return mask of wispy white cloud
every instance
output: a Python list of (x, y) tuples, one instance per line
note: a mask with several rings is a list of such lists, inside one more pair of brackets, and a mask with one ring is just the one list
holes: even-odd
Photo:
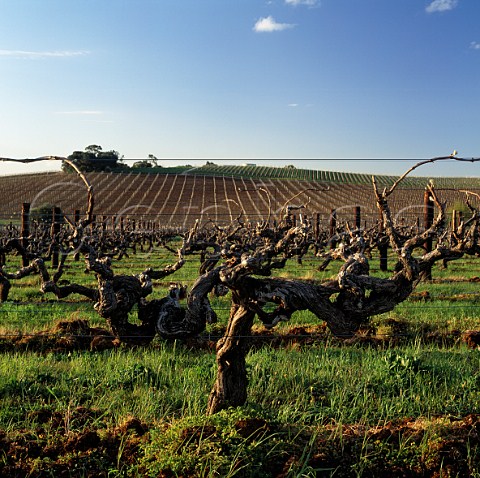
[(480, 50), (480, 42), (472, 41), (470, 44), (470, 48), (476, 50)]
[(0, 49), (0, 57), (6, 58), (23, 59), (36, 59), (59, 58), (63, 58), (83, 56), (87, 55), (91, 52), (84, 50), (65, 50), (43, 51), (12, 50)]
[(105, 118), (105, 112), (100, 110), (86, 110), (74, 110), (54, 111), (53, 114), (57, 115), (70, 116), (80, 120), (80, 121), (92, 123), (103, 123), (105, 124), (114, 123), (113, 119)]
[(431, 13), (447, 11), (454, 9), (457, 5), (458, 4), (458, 0), (433, 0), (425, 9), (427, 13)]
[(93, 116), (102, 115), (104, 111), (96, 110), (72, 110), (70, 111), (56, 111), (55, 114), (64, 115), (78, 115)]
[(295, 6), (299, 5), (303, 5), (312, 6), (310, 7), (316, 6), (320, 4), (320, 0), (285, 0), (285, 3), (291, 5)]
[(268, 32), (281, 31), (292, 28), (296, 25), (292, 24), (276, 22), (272, 16), (267, 16), (269, 17), (265, 17), (258, 19), (253, 28), (254, 32)]

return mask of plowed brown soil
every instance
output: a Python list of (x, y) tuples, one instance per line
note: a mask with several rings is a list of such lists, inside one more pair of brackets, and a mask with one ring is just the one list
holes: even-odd
[[(334, 476), (345, 477), (363, 476), (380, 477), (437, 477), (470, 476), (471, 468), (479, 465), (480, 435), (480, 416), (472, 414), (461, 418), (406, 419), (373, 427), (358, 425), (340, 426), (328, 424), (315, 427), (315, 434), (305, 431), (300, 432), (260, 419), (240, 419), (235, 427), (239, 436), (250, 441), (296, 433), (296, 440), (289, 451), (268, 459), (269, 476), (277, 478), (292, 476), (289, 472), (295, 465), (301, 463), (315, 471), (315, 476), (330, 476), (334, 470)], [(120, 472), (138, 463), (137, 470), (142, 473), (142, 445), (150, 440), (149, 431), (151, 427), (134, 418), (130, 418), (118, 427), (107, 430), (86, 427), (80, 431), (70, 432), (64, 427), (66, 420), (56, 412), (43, 411), (37, 417), (37, 429), (8, 434), (0, 430), (0, 451), (2, 455), (0, 473), (1, 477), (37, 477), (52, 476), (61, 477), (84, 476), (95, 478), (107, 477), (114, 469), (118, 472), (117, 476), (128, 476)], [(214, 426), (184, 428), (179, 437), (181, 443), (203, 440), (219, 441), (219, 434)], [(72, 412), (73, 418), (87, 421), (97, 412), (80, 407)], [(44, 426), (56, 424), (58, 432), (54, 439), (47, 440)], [(167, 468), (157, 476), (170, 477), (176, 476)], [(311, 451), (308, 457), (300, 455), (308, 443)], [(360, 463), (363, 467), (363, 474), (358, 474)]]

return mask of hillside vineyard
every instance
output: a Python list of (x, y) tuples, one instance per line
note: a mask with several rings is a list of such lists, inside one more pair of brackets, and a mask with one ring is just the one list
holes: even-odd
[[(338, 222), (354, 221), (354, 209), (360, 206), (362, 225), (369, 226), (377, 222), (379, 215), (375, 202), (372, 185), (368, 183), (361, 184), (287, 179), (264, 179), (182, 174), (86, 173), (95, 191), (95, 212), (97, 216), (132, 218), (142, 221), (151, 221), (162, 226), (187, 228), (198, 219), (202, 222), (211, 220), (220, 225), (230, 222), (240, 215), (244, 220), (253, 222), (266, 219), (270, 211), (272, 219), (288, 206), (292, 207), (296, 214), (327, 221), (335, 209)], [(32, 209), (48, 204), (60, 207), (65, 214), (73, 214), (75, 210), (82, 210), (85, 203), (85, 188), (80, 178), (73, 174), (59, 173), (42, 173), (29, 175), (0, 177), (0, 188), (2, 199), (0, 203), (0, 217), (13, 219), (20, 214), (22, 203), (30, 203)], [(392, 212), (400, 219), (409, 222), (423, 215), (425, 187), (419, 186), (399, 188), (391, 201)], [(437, 188), (441, 200), (447, 202), (447, 210), (462, 202), (464, 194), (451, 188)], [(478, 188), (470, 188), (474, 192), (480, 192)]]

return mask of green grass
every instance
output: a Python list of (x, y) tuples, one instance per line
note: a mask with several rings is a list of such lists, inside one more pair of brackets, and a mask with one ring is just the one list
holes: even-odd
[[(187, 473), (191, 476), (270, 476), (272, 464), (296, 450), (298, 459), (289, 476), (297, 476), (300, 468), (313, 470), (308, 464), (316, 437), (329, 431), (331, 442), (341, 440), (343, 427), (354, 425), (373, 428), (406, 417), (420, 417), (427, 422), (440, 415), (453, 420), (480, 408), (480, 353), (460, 348), (448, 350), (410, 346), (397, 350), (378, 350), (358, 348), (314, 347), (297, 350), (277, 350), (266, 348), (249, 354), (247, 362), (250, 379), (248, 404), (242, 409), (225, 411), (214, 417), (205, 417), (207, 398), (215, 372), (214, 355), (195, 352), (175, 343), (158, 343), (146, 349), (109, 351), (100, 353), (50, 354), (46, 356), (31, 354), (3, 354), (0, 358), (0, 427), (11, 437), (29, 428), (31, 440), (52, 446), (59, 440), (58, 426), (64, 436), (74, 436), (93, 429), (99, 435), (120, 426), (130, 416), (150, 426), (150, 432), (137, 453), (137, 463), (129, 466), (128, 476), (156, 476), (163, 470), (171, 470), (175, 476)], [(389, 453), (390, 460), (415, 459), (414, 450), (395, 447), (387, 442), (379, 443), (372, 440), (369, 446), (355, 452), (359, 454), (356, 468), (372, 467), (375, 462), (368, 452), (374, 447)], [(238, 424), (253, 419), (269, 425), (253, 437), (243, 435)], [(61, 423), (41, 419), (46, 413), (57, 414)], [(128, 467), (125, 463), (119, 464), (115, 476)], [(81, 413), (82, 409), (89, 411), (86, 419)]]
[[(296, 344), (283, 348), (265, 346), (252, 349), (246, 358), (249, 381), (247, 405), (239, 409), (225, 411), (213, 417), (205, 417), (208, 395), (215, 379), (216, 365), (214, 352), (194, 349), (190, 342), (155, 340), (149, 347), (130, 349), (123, 347), (105, 351), (60, 353), (6, 352), (0, 353), (0, 432), (13, 443), (34, 443), (43, 450), (59, 449), (61, 443), (67, 451), (63, 454), (34, 458), (26, 451), (22, 462), (34, 476), (48, 476), (61, 465), (71, 470), (72, 476), (87, 476), (91, 468), (108, 470), (108, 476), (274, 476), (282, 471), (287, 476), (366, 476), (387, 465), (412, 471), (421, 461), (423, 467), (441, 470), (440, 446), (450, 422), (480, 411), (480, 352), (454, 341), (425, 342), (426, 334), (480, 329), (478, 283), (466, 280), (477, 276), (475, 261), (467, 259), (450, 264), (448, 269), (433, 268), (434, 283), (420, 283), (417, 292), (428, 291), (431, 296), (426, 300), (413, 297), (391, 312), (372, 319), (379, 337), (393, 335), (400, 324), (408, 334), (397, 343), (381, 342), (375, 347), (342, 344), (330, 337), (308, 346)], [(59, 320), (85, 318), (93, 325), (106, 326), (88, 301), (74, 295), (63, 301), (39, 293), (39, 278), (30, 277), (13, 282), (10, 300), (0, 305), (1, 333), (32, 333), (50, 328)], [(367, 434), (351, 436), (346, 432), (353, 427), (368, 430), (406, 419), (428, 424), (418, 439), (403, 431), (395, 441), (376, 440)], [(161, 266), (174, 262), (171, 253), (140, 253), (115, 265), (116, 273), (138, 273), (148, 266)], [(323, 273), (312, 271), (320, 260), (309, 256), (301, 266), (291, 261), (279, 275), (324, 281), (334, 276), (340, 264), (332, 263)], [(170, 280), (191, 284), (199, 269), (196, 259), (155, 287), (154, 297), (164, 297)], [(63, 278), (94, 286), (94, 275), (83, 273), (83, 261), (69, 263)], [(83, 451), (71, 451), (66, 444), (88, 432), (96, 434), (102, 445)], [(288, 323), (278, 324), (278, 332), (293, 326), (320, 325), (317, 318), (307, 312), (297, 312)], [(212, 299), (213, 308), (219, 312), (221, 325), (208, 327), (207, 332), (217, 333), (228, 319), (229, 296)], [(147, 425), (149, 432), (143, 437), (117, 431), (132, 417)], [(469, 476), (479, 476), (478, 450), (466, 440)], [(253, 421), (266, 425), (248, 436), (241, 425)], [(0, 456), (0, 472), (3, 466), (12, 466), (9, 455)], [(105, 451), (108, 443), (116, 445), (112, 456)], [(373, 274), (378, 275), (375, 257), (372, 261)], [(439, 416), (447, 421), (435, 428)], [(19, 263), (8, 264), (13, 269)]]
[(462, 349), (438, 350), (434, 348), (409, 346), (396, 350), (379, 350), (359, 348), (305, 348), (301, 350), (274, 350), (264, 349), (250, 356), (251, 386), (249, 399), (262, 409), (275, 410), (276, 418), (288, 423), (310, 424), (331, 421), (338, 423), (362, 423), (370, 425), (407, 416), (421, 416), (426, 417), (441, 414), (461, 415), (480, 408), (480, 357), (478, 353)]
[[(308, 425), (325, 422), (374, 424), (407, 416), (461, 415), (480, 408), (480, 354), (464, 349), (437, 350), (423, 347), (406, 347), (399, 350), (378, 350), (358, 348), (312, 347), (296, 350), (280, 350), (267, 347), (249, 354), (247, 362), (250, 380), (248, 405), (256, 409), (259, 414), (284, 424), (293, 423)], [(39, 408), (49, 407), (65, 411), (69, 407), (86, 407), (101, 410), (103, 426), (114, 426), (130, 413), (145, 422), (166, 421), (205, 414), (208, 395), (215, 375), (215, 356), (211, 353), (193, 351), (179, 344), (160, 343), (146, 349), (130, 350), (124, 349), (94, 353), (51, 354), (44, 356), (33, 354), (1, 354), (0, 359), (0, 394), (3, 404), (0, 419), (0, 427), (7, 429), (24, 426), (31, 412)]]
[(102, 426), (114, 426), (131, 414), (145, 421), (164, 420), (205, 413), (206, 399), (214, 374), (214, 358), (171, 344), (163, 343), (149, 349), (130, 350), (126, 349), (112, 350), (100, 353), (79, 353), (38, 355), (29, 353), (1, 354), (0, 359), (0, 394), (3, 404), (0, 421), (0, 427), (4, 429), (23, 428), (34, 410), (49, 408), (65, 412), (68, 408), (83, 407), (100, 410)]

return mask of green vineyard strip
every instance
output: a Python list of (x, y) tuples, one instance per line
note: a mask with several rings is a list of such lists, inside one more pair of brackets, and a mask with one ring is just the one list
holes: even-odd
[[(256, 166), (226, 165), (208, 164), (193, 170), (192, 174), (201, 175), (269, 179), (307, 180), (354, 184), (371, 184), (371, 174), (332, 171), (324, 170), (315, 170), (296, 168), (265, 166)], [(438, 177), (433, 179), (436, 186), (442, 188), (480, 188), (480, 179), (476, 178), (456, 178)], [(427, 177), (412, 177), (406, 178), (403, 182), (403, 187), (424, 187)], [(396, 176), (378, 175), (376, 178), (378, 184), (383, 186), (392, 184), (398, 177)]]

